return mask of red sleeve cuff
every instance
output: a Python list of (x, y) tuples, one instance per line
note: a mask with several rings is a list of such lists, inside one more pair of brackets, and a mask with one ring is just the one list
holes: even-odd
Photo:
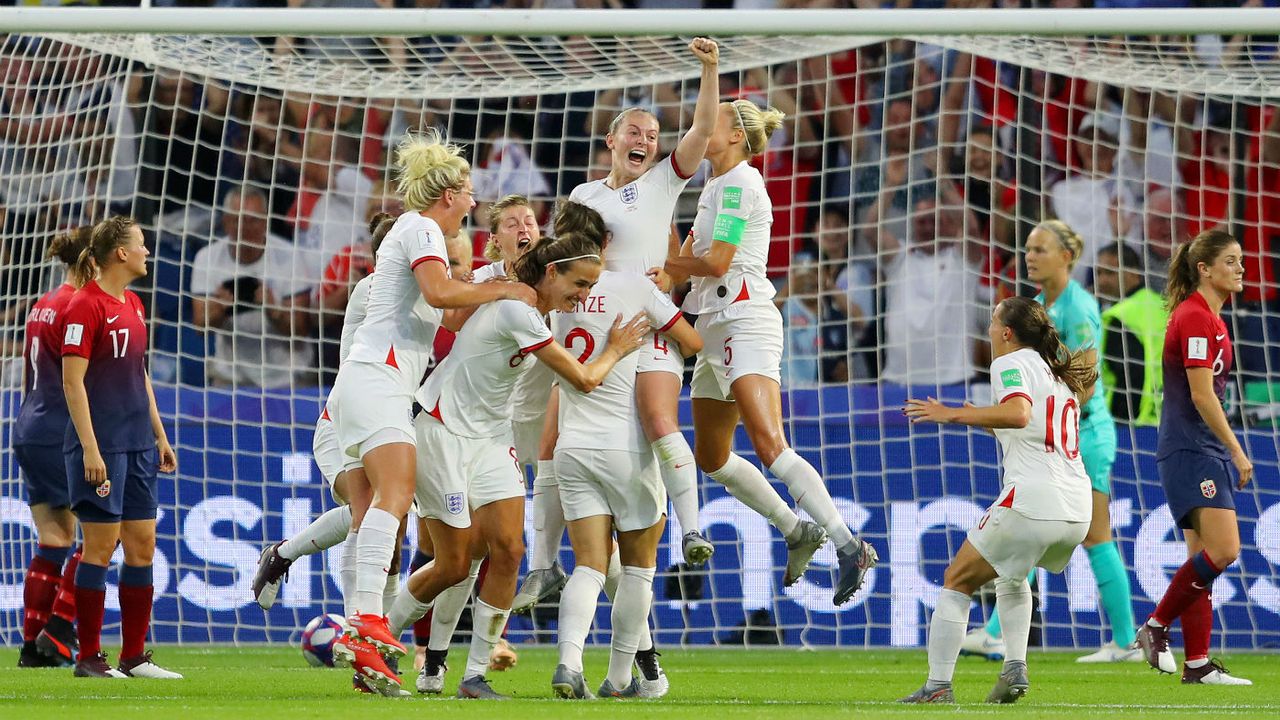
[(425, 256), (414, 260), (411, 264), (411, 271), (424, 262), (431, 261), (439, 262), (447, 268), (448, 267), (447, 263), (444, 259), (437, 256)]
[(70, 346), (64, 345), (61, 353), (62, 357), (73, 356), (89, 359), (91, 354), (91, 348), (82, 345)]
[(693, 173), (684, 173), (678, 164), (674, 151), (670, 157), (673, 170), (677, 176), (682, 180), (688, 180), (692, 177)]
[(667, 323), (656, 330), (656, 332), (665, 332), (675, 325), (682, 317), (682, 314), (679, 310)]
[(549, 337), (540, 342), (525, 348), (521, 348), (520, 353), (524, 355), (530, 354), (547, 346), (553, 342), (554, 338)]
[(1197, 360), (1185, 359), (1183, 365), (1184, 368), (1205, 368), (1212, 369), (1213, 363), (1206, 360), (1195, 359)]
[(1031, 397), (1025, 393), (1021, 392), (1012, 392), (1001, 399), (1000, 403), (1002, 404), (1014, 398), (1019, 397), (1023, 398), (1029, 403), (1033, 402)]

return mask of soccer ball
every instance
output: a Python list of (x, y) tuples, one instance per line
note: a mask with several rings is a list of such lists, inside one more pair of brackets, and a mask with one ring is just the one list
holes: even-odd
[(333, 647), (338, 638), (348, 630), (345, 621), (340, 615), (330, 613), (319, 616), (310, 621), (304, 629), (301, 636), (302, 652), (303, 656), (311, 666), (320, 667), (334, 667)]

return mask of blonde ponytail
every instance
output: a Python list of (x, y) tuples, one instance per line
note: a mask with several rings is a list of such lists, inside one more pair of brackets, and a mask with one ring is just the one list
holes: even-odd
[(741, 99), (730, 102), (735, 114), (736, 127), (744, 131), (744, 143), (748, 158), (758, 156), (764, 152), (773, 133), (782, 126), (785, 114), (773, 107), (761, 108), (749, 100)]

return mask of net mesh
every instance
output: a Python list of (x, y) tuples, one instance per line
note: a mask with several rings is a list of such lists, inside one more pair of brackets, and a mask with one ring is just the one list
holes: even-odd
[[(985, 321), (994, 300), (1035, 289), (1019, 259), (1024, 240), (1041, 217), (1060, 217), (1082, 235), (1086, 248), (1075, 274), (1107, 307), (1135, 280), (1159, 290), (1172, 244), (1205, 228), (1226, 227), (1245, 245), (1248, 287), (1228, 313), (1239, 361), (1228, 415), (1245, 434), (1258, 473), (1256, 488), (1237, 495), (1244, 551), (1214, 588), (1222, 644), (1254, 649), (1280, 642), (1280, 519), (1274, 414), (1280, 342), (1274, 271), (1280, 225), (1280, 120), (1269, 100), (1277, 91), (1274, 43), (1216, 36), (1193, 39), (990, 37), (729, 39), (723, 42), (723, 95), (770, 103), (789, 115), (760, 162), (775, 210), (770, 265), (786, 321), (785, 408), (793, 445), (820, 470), (850, 525), (878, 548), (882, 561), (853, 603), (837, 612), (830, 604), (830, 548), (800, 584), (782, 588), (783, 543), (767, 524), (703, 478), (703, 523), (719, 550), (706, 573), (660, 572), (654, 614), (659, 643), (774, 642), (854, 646), (919, 645), (947, 561), (1000, 486), (995, 444), (982, 433), (907, 426), (898, 410), (908, 395), (987, 403)], [(311, 431), (334, 373), (342, 309), (351, 285), (369, 269), (367, 216), (398, 205), (389, 185), (388, 152), (406, 130), (434, 125), (469, 147), (480, 206), (469, 230), (478, 255), (486, 236), (485, 204), (513, 191), (534, 197), (541, 217), (577, 184), (608, 171), (602, 136), (619, 108), (640, 104), (660, 116), (665, 151), (689, 124), (698, 66), (679, 38), (581, 38), (269, 39), (186, 36), (7, 36), (0, 51), (0, 202), (4, 211), (3, 328), (6, 434), (20, 402), (22, 321), (33, 300), (60, 280), (60, 269), (41, 259), (52, 233), (117, 212), (132, 213), (146, 228), (154, 264), (139, 286), (150, 315), (152, 377), (181, 462), (176, 477), (162, 477), (155, 638), (165, 642), (285, 640), (315, 615), (339, 608), (337, 550), (296, 563), (276, 608), (264, 615), (248, 590), (262, 543), (292, 535), (331, 503), (311, 462)], [(1155, 471), (1155, 427), (1140, 422), (1140, 392), (1120, 411), (1111, 518), (1142, 618), (1183, 558)], [(1111, 637), (1083, 550), (1064, 575), (1040, 578), (1041, 642), (1054, 646), (1097, 647)], [(21, 623), (21, 578), (34, 544), (16, 465), (7, 451), (0, 514), (0, 635), (13, 642)], [(1105, 348), (1123, 388), (1141, 384), (1143, 359), (1114, 341)], [(675, 221), (684, 232), (695, 211), (701, 172), (683, 196)], [(544, 638), (550, 615), (512, 623), (515, 638)], [(679, 532), (673, 527), (660, 555), (660, 571), (680, 561)], [(267, 250), (240, 251), (257, 239)]]

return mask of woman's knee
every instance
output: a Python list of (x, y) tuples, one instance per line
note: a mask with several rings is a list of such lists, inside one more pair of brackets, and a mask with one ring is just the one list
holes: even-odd
[(521, 533), (514, 533), (508, 536), (491, 540), (489, 544), (489, 560), (491, 568), (496, 568), (509, 571), (513, 569), (518, 570), (525, 553), (525, 546)]
[(708, 474), (722, 468), (728, 461), (730, 452), (728, 444), (703, 441), (695, 434), (694, 453), (695, 462), (701, 471)]

